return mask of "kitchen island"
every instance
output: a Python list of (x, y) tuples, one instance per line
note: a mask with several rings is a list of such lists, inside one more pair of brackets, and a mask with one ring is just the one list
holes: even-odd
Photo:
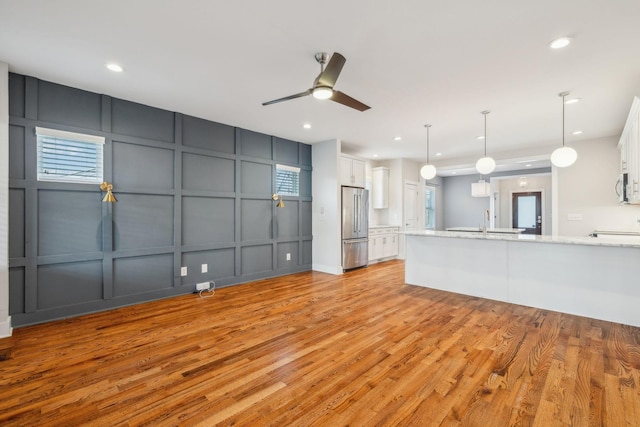
[(511, 234), (489, 234), (465, 232), (431, 231), (406, 232), (405, 283), (410, 284), (578, 315), (636, 326), (640, 326), (640, 244), (636, 242), (623, 242), (597, 237), (566, 237)]

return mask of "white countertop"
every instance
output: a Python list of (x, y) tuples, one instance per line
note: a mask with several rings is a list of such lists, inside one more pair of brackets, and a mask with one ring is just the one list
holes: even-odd
[[(489, 233), (517, 234), (522, 233), (525, 229), (511, 228), (487, 228), (486, 232)], [(479, 227), (453, 227), (445, 229), (446, 231), (459, 232), (482, 232), (482, 229)]]
[(605, 237), (572, 236), (573, 237), (558, 236), (519, 234), (503, 234), (497, 233), (484, 235), (482, 232), (464, 232), (446, 231), (421, 230), (417, 231), (410, 231), (404, 232), (405, 235), (412, 236), (435, 237), (471, 239), (499, 240), (525, 242), (561, 244), (597, 246), (627, 247), (640, 248), (640, 238), (636, 239), (628, 239), (624, 241)]
[(385, 228), (398, 228), (401, 226), (397, 225), (369, 225), (368, 229)]

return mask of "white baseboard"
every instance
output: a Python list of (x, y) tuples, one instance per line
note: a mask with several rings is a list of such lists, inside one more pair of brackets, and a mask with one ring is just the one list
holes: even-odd
[(339, 275), (343, 274), (343, 270), (341, 266), (330, 266), (317, 264), (313, 264), (312, 266), (312, 270), (331, 274), (335, 275)]
[(11, 320), (10, 315), (5, 322), (0, 322), (0, 338), (10, 337), (12, 334)]

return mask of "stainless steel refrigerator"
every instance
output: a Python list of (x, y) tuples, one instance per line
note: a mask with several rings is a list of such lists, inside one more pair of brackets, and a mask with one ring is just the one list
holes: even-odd
[(364, 266), (368, 265), (368, 209), (369, 211), (368, 190), (351, 187), (342, 187), (342, 262), (343, 270)]

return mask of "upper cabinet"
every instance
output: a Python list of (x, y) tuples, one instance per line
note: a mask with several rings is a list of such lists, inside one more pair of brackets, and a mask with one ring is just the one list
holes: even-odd
[(621, 173), (627, 173), (627, 178), (626, 195), (629, 203), (634, 204), (640, 204), (640, 98), (634, 97), (633, 103), (619, 142), (618, 147), (620, 151), (620, 165)]
[(377, 209), (381, 209), (388, 208), (389, 178), (389, 169), (385, 167), (377, 167), (372, 169), (372, 196), (371, 198), (372, 202), (371, 207)]
[(364, 188), (365, 186), (365, 162), (355, 158), (342, 155), (340, 163), (340, 185)]

